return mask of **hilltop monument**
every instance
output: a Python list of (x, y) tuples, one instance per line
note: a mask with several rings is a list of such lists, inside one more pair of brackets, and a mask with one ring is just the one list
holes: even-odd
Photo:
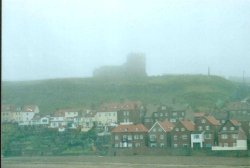
[(117, 66), (103, 66), (94, 70), (93, 75), (93, 77), (106, 78), (114, 78), (129, 77), (133, 78), (134, 77), (143, 77), (147, 76), (146, 71), (146, 65), (145, 54), (141, 53), (132, 53), (127, 56), (127, 60), (123, 65)]

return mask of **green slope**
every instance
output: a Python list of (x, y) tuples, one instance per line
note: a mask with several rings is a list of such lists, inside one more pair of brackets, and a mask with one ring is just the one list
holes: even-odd
[(165, 76), (149, 77), (138, 79), (107, 79), (85, 78), (78, 78), (58, 79), (35, 81), (13, 82), (2, 82), (2, 103), (19, 105), (28, 104), (38, 104), (42, 113), (50, 113), (60, 108), (89, 107), (94, 107), (99, 105), (100, 103), (112, 101), (120, 101), (128, 99), (131, 100), (139, 100), (145, 103), (156, 103), (158, 104), (168, 102), (174, 99), (179, 102), (183, 103), (187, 103), (195, 107), (212, 107), (218, 99), (224, 100), (230, 97), (236, 90), (236, 85), (233, 83), (223, 78), (215, 76), (191, 75), (178, 75), (174, 76)]

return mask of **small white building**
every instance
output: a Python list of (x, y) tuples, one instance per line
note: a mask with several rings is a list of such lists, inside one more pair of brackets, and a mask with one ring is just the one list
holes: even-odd
[(39, 109), (38, 106), (34, 105), (26, 105), (22, 107), (21, 110), (22, 111), (17, 112), (17, 115), (18, 121), (17, 121), (19, 125), (30, 125), (32, 120), (35, 115), (39, 113)]
[(117, 111), (100, 111), (98, 112), (97, 112), (95, 116), (95, 120), (98, 126), (109, 126), (113, 125), (117, 123)]
[(203, 148), (204, 138), (204, 133), (203, 132), (199, 133), (198, 132), (196, 133), (192, 133), (191, 136), (191, 148)]

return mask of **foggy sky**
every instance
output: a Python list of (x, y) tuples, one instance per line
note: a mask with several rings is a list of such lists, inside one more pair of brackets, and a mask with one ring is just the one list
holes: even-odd
[(69, 77), (91, 77), (94, 69), (104, 65), (122, 65), (126, 60), (126, 56), (132, 52), (143, 52), (146, 56), (147, 70), (148, 75), (177, 74), (206, 74), (209, 66), (211, 74), (223, 76), (241, 76), (244, 70), (246, 76), (250, 76), (250, 0), (245, 0), (119, 0), (2, 0), (2, 80), (30, 80)]

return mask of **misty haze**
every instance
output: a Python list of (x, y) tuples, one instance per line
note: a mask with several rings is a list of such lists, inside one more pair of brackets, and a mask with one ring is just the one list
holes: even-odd
[(1, 140), (1, 155), (2, 165), (7, 168), (21, 167), (92, 167), (136, 167), (249, 167), (250, 143), (250, 1), (244, 0), (128, 0), (2, 0), (2, 35)]

